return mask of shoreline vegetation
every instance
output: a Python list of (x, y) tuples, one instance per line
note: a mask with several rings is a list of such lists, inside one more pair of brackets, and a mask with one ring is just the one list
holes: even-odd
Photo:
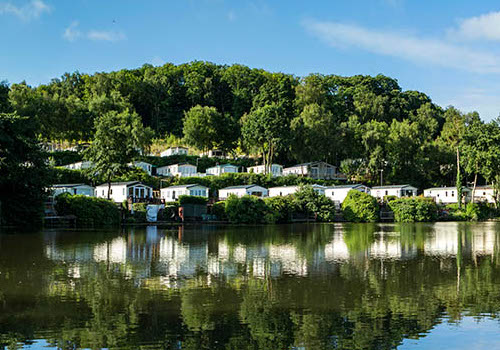
[[(310, 185), (304, 185), (294, 194), (285, 196), (261, 198), (249, 195), (239, 197), (232, 195), (224, 201), (218, 201), (208, 206), (209, 221), (191, 221), (198, 224), (228, 223), (235, 224), (285, 224), (297, 222), (338, 222), (371, 223), (382, 222), (379, 215), (383, 209), (393, 212), (393, 221), (397, 223), (452, 221), (483, 221), (496, 219), (500, 216), (500, 212), (492, 206), (482, 203), (468, 203), (460, 210), (457, 205), (439, 205), (429, 198), (422, 197), (388, 198), (385, 203), (380, 203), (373, 196), (352, 189), (340, 208), (336, 208), (334, 202), (325, 196), (314, 191)], [(93, 226), (146, 224), (146, 203), (133, 203), (133, 211), (128, 210), (126, 202), (119, 206), (105, 199), (64, 193), (56, 197), (58, 214), (75, 216), (77, 226)], [(194, 196), (181, 196), (177, 202), (167, 203), (165, 208), (159, 212), (157, 224), (183, 223), (178, 216), (179, 207), (192, 205), (207, 206), (207, 199)]]
[[(251, 183), (265, 187), (285, 185), (338, 184), (334, 181), (318, 181), (299, 176), (273, 177), (257, 173), (185, 178), (151, 176), (138, 169), (130, 169), (128, 163), (144, 160), (157, 167), (182, 162), (197, 166), (197, 172), (224, 162), (232, 162), (240, 169), (263, 164), (265, 169), (272, 164), (289, 165), (321, 161), (337, 167), (348, 183), (377, 184), (410, 184), (420, 189), (455, 185), (460, 198), (462, 186), (470, 187), (473, 193), (478, 185), (489, 184), (494, 190), (495, 209), (479, 203), (441, 207), (419, 198), (385, 202), (382, 209), (371, 199), (355, 194), (338, 210), (325, 198), (296, 195), (291, 199), (230, 198), (224, 205), (216, 204), (212, 207), (233, 222), (281, 222), (303, 216), (323, 221), (334, 221), (343, 218), (353, 222), (378, 221), (381, 210), (393, 212), (395, 221), (483, 220), (497, 216), (500, 190), (500, 119), (484, 122), (476, 112), (464, 113), (451, 106), (443, 108), (434, 103), (428, 95), (418, 91), (404, 91), (395, 79), (383, 75), (346, 77), (335, 75), (312, 74), (302, 77), (238, 65), (220, 65), (208, 62), (196, 61), (183, 64), (145, 65), (140, 68), (90, 74), (74, 72), (35, 87), (20, 83), (0, 83), (0, 225), (40, 225), (44, 215), (44, 203), (51, 185), (67, 183), (108, 184), (108, 194), (113, 181), (140, 181), (157, 190), (165, 186), (195, 182), (208, 187), (212, 193), (220, 188)], [(114, 222), (115, 214), (100, 200), (75, 199), (64, 202), (63, 212), (81, 212), (82, 221)], [(189, 146), (190, 155), (157, 157), (168, 146)], [(92, 163), (93, 167), (85, 171), (74, 171), (60, 167), (82, 160)], [(54, 152), (48, 150), (56, 143), (76, 146), (77, 152)], [(197, 155), (217, 149), (229, 158), (213, 158)], [(257, 214), (244, 210), (251, 207)], [(104, 212), (94, 215), (96, 209)]]

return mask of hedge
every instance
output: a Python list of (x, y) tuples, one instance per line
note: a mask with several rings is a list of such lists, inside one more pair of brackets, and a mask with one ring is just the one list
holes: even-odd
[(202, 205), (206, 205), (208, 201), (208, 199), (204, 197), (199, 196), (181, 195), (178, 199), (179, 205), (192, 204)]
[(376, 222), (379, 217), (379, 207), (376, 198), (368, 194), (355, 190), (350, 190), (342, 204), (342, 209), (344, 217), (347, 221), (356, 222)]
[(72, 215), (76, 216), (78, 225), (118, 225), (120, 221), (120, 211), (114, 203), (108, 200), (101, 198), (91, 197), (80, 195), (71, 195), (67, 193), (64, 193), (56, 197), (56, 203), (55, 207), (58, 214), (62, 216), (67, 215)]
[(412, 222), (422, 222), (435, 221), (437, 218), (438, 208), (433, 199), (421, 197), (408, 197), (406, 198), (399, 198), (388, 202), (389, 207), (394, 213), (394, 221), (405, 223)]

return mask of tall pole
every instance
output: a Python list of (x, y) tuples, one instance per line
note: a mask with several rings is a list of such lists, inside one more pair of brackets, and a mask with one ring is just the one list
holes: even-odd
[(383, 186), (383, 169), (380, 169), (380, 186)]

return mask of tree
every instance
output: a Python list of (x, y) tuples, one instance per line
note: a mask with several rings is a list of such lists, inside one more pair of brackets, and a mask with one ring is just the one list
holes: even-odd
[(45, 189), (48, 185), (48, 171), (46, 159), (41, 149), (37, 138), (38, 126), (33, 118), (21, 117), (14, 113), (6, 114), (0, 113), (0, 191), (2, 200), (0, 202), (0, 225), (3, 221), (8, 224), (32, 224), (41, 223), (43, 211), (43, 203), (45, 196)]
[(305, 106), (300, 115), (292, 120), (291, 127), (293, 134), (292, 152), (297, 160), (302, 161), (308, 161), (312, 159), (323, 160), (329, 162), (335, 162), (338, 140), (338, 127), (335, 116), (323, 107), (315, 103)]
[(234, 147), (238, 134), (236, 126), (228, 115), (225, 116), (218, 112), (215, 107), (204, 107), (197, 105), (185, 113), (183, 130), (184, 136), (184, 141), (189, 145), (205, 151), (216, 148), (221, 150), (228, 151)]
[(262, 155), (264, 163), (264, 167), (268, 173), (275, 156), (279, 151), (284, 150), (289, 143), (290, 133), (289, 124), (289, 120), (286, 116), (284, 109), (278, 105), (273, 103), (256, 109), (249, 114), (243, 117), (242, 135), (244, 144), (248, 150), (256, 151)]
[(120, 113), (114, 111), (110, 111), (102, 115), (95, 123), (95, 134), (94, 139), (90, 147), (86, 150), (85, 157), (93, 163), (93, 169), (95, 173), (105, 179), (108, 184), (108, 199), (110, 198), (111, 180), (114, 176), (124, 171), (131, 160), (139, 154), (139, 150), (147, 148), (150, 142), (151, 129), (144, 127), (139, 116), (135, 113), (131, 113), (127, 110)]
[(9, 86), (6, 81), (0, 81), (0, 113), (7, 113), (11, 111), (11, 108), (9, 100), (9, 93), (10, 89)]
[(478, 113), (471, 113), (465, 115), (453, 107), (449, 107), (445, 112), (445, 122), (441, 133), (440, 138), (444, 143), (446, 145), (456, 152), (456, 173), (457, 171), (456, 181), (458, 201), (459, 208), (461, 208), (462, 200), (462, 181), (460, 171), (461, 166), (460, 159), (461, 148), (463, 147), (463, 140), (468, 126), (472, 124), (475, 120), (479, 119)]

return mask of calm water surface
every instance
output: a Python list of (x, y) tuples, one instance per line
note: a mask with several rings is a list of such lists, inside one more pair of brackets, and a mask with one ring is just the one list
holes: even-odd
[(500, 349), (500, 324), (497, 317), (500, 310), (500, 223), (439, 223), (407, 225), (334, 224), (246, 227), (212, 226), (177, 228), (148, 227), (113, 230), (46, 230), (34, 233), (0, 232), (0, 349), (276, 349)]

